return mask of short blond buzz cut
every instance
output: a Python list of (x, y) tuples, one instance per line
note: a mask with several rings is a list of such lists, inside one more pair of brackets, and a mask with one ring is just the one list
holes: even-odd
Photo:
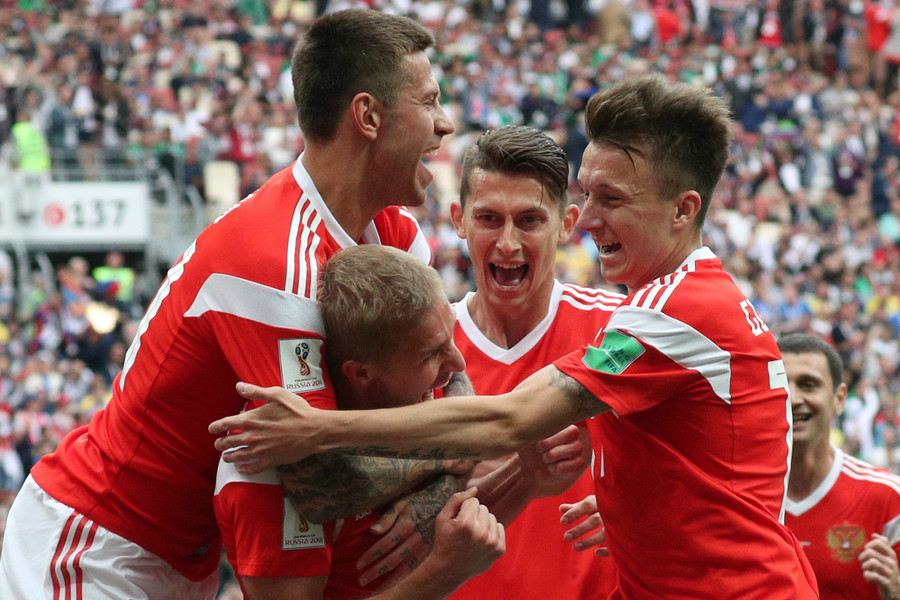
[(370, 244), (364, 244), (342, 250), (331, 257), (321, 271), (318, 294), (321, 306), (327, 341), (327, 362), (332, 372), (348, 359), (366, 362), (380, 362), (389, 357), (402, 337), (419, 324), (423, 318), (436, 304), (448, 302), (439, 273), (413, 255), (392, 247)]

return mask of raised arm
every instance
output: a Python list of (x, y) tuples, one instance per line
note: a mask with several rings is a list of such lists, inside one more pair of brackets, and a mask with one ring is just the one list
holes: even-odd
[(336, 449), (356, 454), (424, 459), (468, 458), (488, 458), (508, 455), (526, 444), (548, 437), (564, 427), (610, 409), (578, 382), (551, 365), (532, 375), (511, 392), (498, 396), (457, 397), (393, 409), (357, 411), (325, 411), (313, 409), (302, 399), (280, 388), (262, 388), (244, 383), (238, 384), (238, 392), (251, 399), (268, 401), (264, 406), (214, 422), (209, 429), (212, 434), (240, 431), (216, 440), (216, 447), (221, 450), (239, 448), (225, 455), (228, 462), (238, 463), (242, 473), (254, 473), (274, 465), (295, 462), (313, 453)]

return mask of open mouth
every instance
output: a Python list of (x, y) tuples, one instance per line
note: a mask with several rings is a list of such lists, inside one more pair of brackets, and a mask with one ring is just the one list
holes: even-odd
[(608, 255), (613, 254), (621, 248), (621, 243), (612, 243), (610, 244), (598, 244), (598, 248), (601, 254)]
[(513, 286), (517, 285), (523, 281), (528, 273), (529, 267), (526, 263), (517, 267), (504, 267), (490, 262), (489, 268), (496, 282), (502, 286)]
[(807, 422), (812, 419), (812, 415), (807, 414), (799, 415), (795, 414), (792, 418), (794, 424)]

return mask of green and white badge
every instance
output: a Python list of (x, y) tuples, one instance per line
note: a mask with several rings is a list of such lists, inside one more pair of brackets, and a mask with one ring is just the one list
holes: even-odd
[(638, 340), (616, 330), (610, 330), (605, 332), (598, 347), (588, 346), (583, 359), (584, 364), (595, 371), (616, 375), (621, 373), (640, 356), (644, 353), (645, 349)]

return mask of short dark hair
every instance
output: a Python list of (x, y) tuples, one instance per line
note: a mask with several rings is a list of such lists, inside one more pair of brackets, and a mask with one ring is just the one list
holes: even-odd
[(389, 107), (396, 102), (400, 90), (406, 82), (402, 62), (404, 56), (425, 50), (434, 45), (434, 38), (424, 27), (409, 18), (367, 9), (350, 9), (323, 16), (315, 21), (293, 51), (291, 71), (299, 124), (305, 136), (316, 139), (331, 139), (351, 99), (360, 92), (368, 92)]
[(521, 174), (535, 176), (562, 213), (567, 205), (567, 191), (569, 172), (569, 165), (565, 152), (555, 141), (542, 131), (526, 126), (509, 125), (496, 130), (489, 130), (467, 149), (464, 155), (460, 187), (460, 201), (463, 207), (471, 189), (470, 181), (473, 170), (478, 169), (491, 172)]
[(666, 200), (690, 189), (700, 194), (702, 204), (696, 224), (698, 228), (702, 226), (714, 190), (725, 169), (733, 137), (731, 114), (727, 104), (707, 88), (683, 83), (670, 84), (664, 76), (656, 74), (630, 77), (594, 94), (586, 105), (585, 120), (587, 137), (593, 143), (607, 143), (618, 147), (631, 156), (636, 154), (644, 157), (658, 182), (661, 196)]
[(781, 336), (778, 340), (778, 346), (782, 354), (794, 354), (815, 353), (822, 354), (826, 359), (832, 380), (833, 391), (843, 382), (843, 366), (841, 358), (835, 348), (817, 336), (800, 332), (793, 332)]

